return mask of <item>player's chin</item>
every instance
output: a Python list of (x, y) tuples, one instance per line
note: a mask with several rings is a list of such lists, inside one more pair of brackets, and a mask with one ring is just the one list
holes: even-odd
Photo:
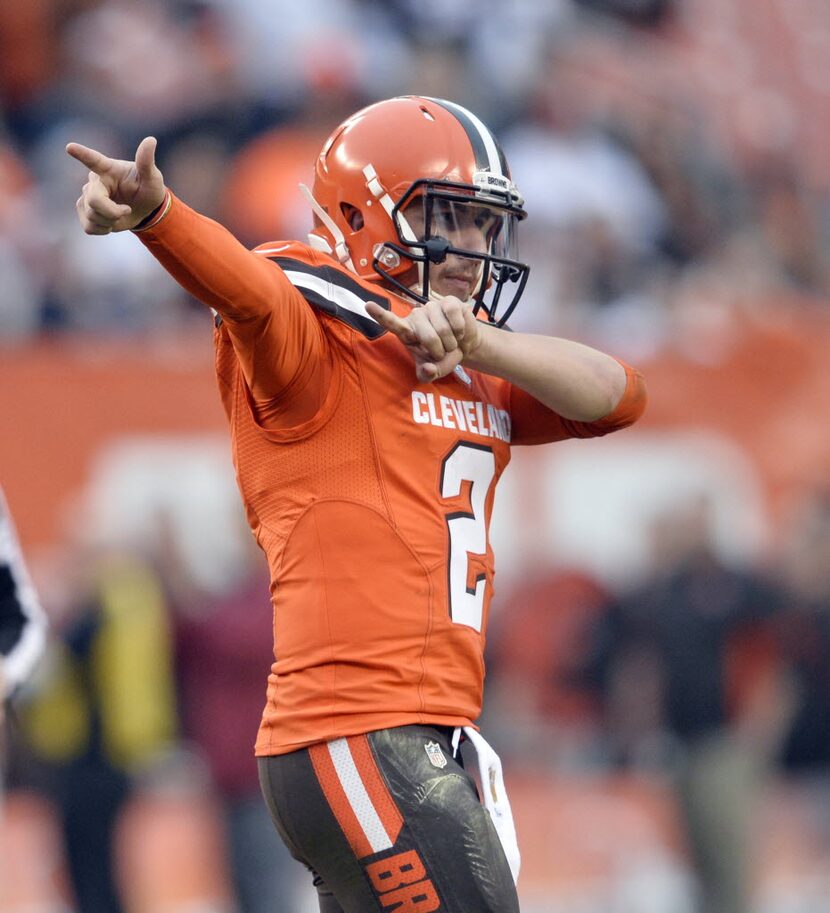
[(454, 297), (458, 299), (463, 303), (469, 302), (472, 296), (473, 287), (474, 283), (470, 280), (455, 278), (445, 278), (433, 284), (433, 290), (442, 297)]

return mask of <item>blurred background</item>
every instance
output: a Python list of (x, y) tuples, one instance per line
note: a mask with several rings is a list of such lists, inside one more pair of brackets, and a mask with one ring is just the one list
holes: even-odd
[(498, 560), (483, 728), (505, 760), (524, 859), (520, 888), (524, 913), (819, 913), (830, 899), (830, 370), (830, 6), (823, 0), (108, 0), (0, 2), (0, 477), (53, 629), (50, 650), (8, 724), (0, 839), (1, 913), (309, 913), (317, 908), (306, 874), (277, 846), (259, 798), (252, 750), (270, 658), (270, 617), (264, 561), (252, 554), (232, 478), (225, 425), (212, 373), (211, 317), (174, 285), (133, 237), (90, 238), (79, 231), (73, 206), (85, 175), (62, 149), (70, 139), (128, 158), (143, 135), (156, 134), (166, 182), (188, 203), (227, 224), (245, 243), (304, 237), (311, 220), (296, 184), (310, 179), (314, 155), (334, 125), (367, 102), (406, 92), (448, 97), (476, 111), (499, 134), (530, 214), (519, 242), (533, 272), (513, 327), (577, 338), (638, 365), (647, 377), (651, 405), (639, 425), (609, 439), (516, 452), (497, 499), (492, 536)]

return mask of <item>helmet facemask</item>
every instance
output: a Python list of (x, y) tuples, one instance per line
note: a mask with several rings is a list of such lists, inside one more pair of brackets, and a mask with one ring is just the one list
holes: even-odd
[[(414, 182), (390, 212), (397, 236), (397, 243), (388, 241), (378, 245), (374, 253), (373, 269), (401, 293), (423, 305), (437, 296), (430, 278), (436, 267), (451, 258), (449, 265), (442, 270), (446, 282), (456, 286), (456, 297), (472, 301), (473, 314), (483, 310), (489, 322), (502, 326), (511, 315), (523, 291), (530, 268), (517, 260), (516, 226), (526, 215), (513, 185), (498, 176), (481, 173), (475, 175), (476, 185), (440, 180), (422, 179)], [(414, 266), (408, 271), (399, 268), (408, 261)]]

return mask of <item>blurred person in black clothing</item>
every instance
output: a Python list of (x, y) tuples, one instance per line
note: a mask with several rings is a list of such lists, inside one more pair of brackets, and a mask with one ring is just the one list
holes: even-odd
[(787, 719), (789, 693), (770, 658), (765, 626), (779, 608), (778, 590), (752, 570), (730, 566), (717, 553), (712, 538), (710, 506), (703, 498), (659, 519), (654, 528), (654, 549), (659, 561), (653, 577), (609, 606), (596, 628), (592, 667), (604, 700), (611, 754), (621, 764), (664, 766), (671, 772), (705, 913), (747, 913), (750, 907), (751, 828), (756, 804)]
[(796, 514), (785, 539), (781, 575), (785, 590), (785, 608), (778, 627), (778, 642), (793, 677), (795, 697), (795, 710), (782, 747), (781, 763), (788, 780), (789, 792), (799, 809), (807, 839), (819, 858), (825, 858), (830, 849), (830, 490), (808, 491)]
[(785, 770), (796, 775), (826, 777), (830, 771), (830, 491), (811, 494), (798, 512), (785, 547), (783, 576), (786, 593), (786, 610), (779, 626), (779, 641), (792, 670), (796, 692), (796, 709), (783, 746), (782, 761)]
[(5, 723), (5, 704), (19, 685), (28, 677), (41, 655), (45, 644), (46, 618), (24, 563), (16, 533), (2, 490), (0, 490), (0, 728)]
[(175, 699), (172, 686), (170, 641), (163, 595), (153, 572), (139, 561), (121, 556), (94, 563), (81, 572), (64, 620), (44, 664), (43, 674), (20, 713), (21, 731), (15, 767), (17, 785), (38, 790), (53, 803), (59, 822), (69, 881), (77, 913), (120, 913), (126, 905), (117, 873), (117, 827), (123, 810), (134, 791), (137, 777), (148, 777), (168, 754), (175, 731)]

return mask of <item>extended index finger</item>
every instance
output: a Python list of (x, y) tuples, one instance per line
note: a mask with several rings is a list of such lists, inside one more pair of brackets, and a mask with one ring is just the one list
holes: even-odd
[(83, 164), (89, 169), (99, 175), (104, 174), (111, 167), (113, 160), (95, 150), (78, 143), (70, 142), (66, 147), (66, 152), (71, 156)]
[(390, 310), (387, 310), (374, 302), (366, 302), (366, 312), (382, 326), (393, 333), (405, 343), (413, 344), (416, 340), (415, 334), (407, 322), (399, 317)]

